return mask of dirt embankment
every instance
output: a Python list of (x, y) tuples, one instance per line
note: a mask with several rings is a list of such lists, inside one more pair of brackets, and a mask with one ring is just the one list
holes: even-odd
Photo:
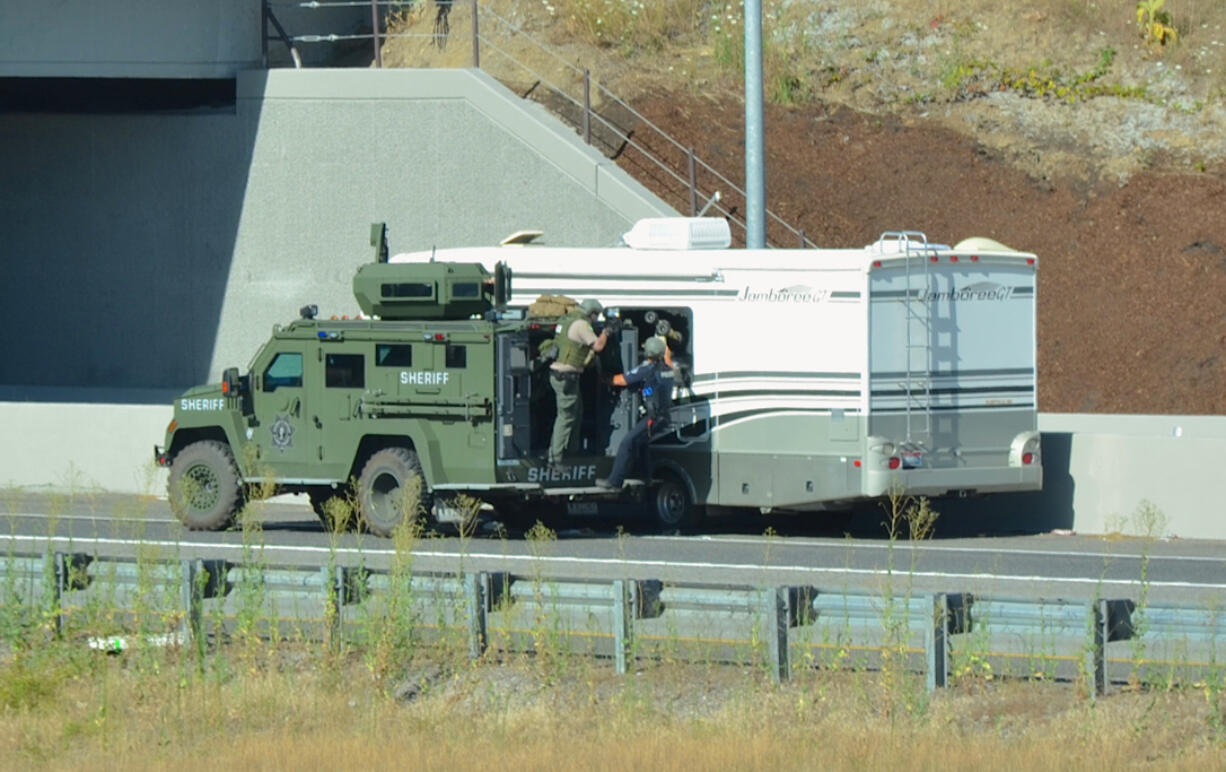
[[(1180, 13), (1180, 42), (1166, 49), (1146, 45), (1139, 39), (1132, 11), (1052, 3), (970, 3), (956, 14), (901, 0), (835, 10), (819, 8), (795, 23), (824, 44), (813, 48), (813, 61), (796, 58), (794, 105), (767, 107), (767, 206), (822, 246), (860, 246), (887, 230), (918, 229), (942, 244), (979, 234), (1040, 255), (1039, 322), (1040, 409), (1047, 412), (1226, 413), (1226, 317), (1218, 309), (1226, 293), (1226, 106), (1226, 11), (1201, 2)], [(522, 92), (537, 75), (564, 85), (576, 77), (563, 60), (591, 68), (599, 82), (626, 99), (639, 113), (735, 181), (743, 175), (743, 106), (737, 81), (717, 65), (710, 46), (683, 45), (635, 58), (577, 41), (564, 23), (531, 4), (502, 9), (519, 30), (502, 44), (520, 63), (511, 67), (486, 54), (482, 66)], [(442, 50), (424, 37), (388, 42), (383, 61), (399, 66), (470, 66), (469, 23), (460, 9), (452, 13), (452, 43)], [(554, 47), (561, 59), (524, 42), (528, 36)], [(406, 29), (429, 29), (429, 15), (410, 21)], [(482, 35), (497, 36), (499, 24), (482, 22)], [(663, 193), (664, 183), (643, 180)]]

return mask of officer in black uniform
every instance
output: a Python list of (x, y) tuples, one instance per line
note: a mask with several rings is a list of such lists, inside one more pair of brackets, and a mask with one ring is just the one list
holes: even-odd
[(668, 428), (669, 415), (675, 380), (673, 370), (665, 361), (667, 346), (661, 337), (651, 337), (643, 345), (645, 361), (624, 375), (615, 375), (611, 385), (639, 388), (645, 413), (625, 436), (620, 443), (612, 470), (608, 479), (595, 481), (599, 487), (614, 489), (621, 488), (632, 465), (636, 463), (641, 464), (644, 472), (648, 473), (650, 469), (647, 451), (649, 441)]

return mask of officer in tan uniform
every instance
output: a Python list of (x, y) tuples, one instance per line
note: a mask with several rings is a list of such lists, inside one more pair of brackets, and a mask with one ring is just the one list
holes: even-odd
[(598, 335), (594, 332), (593, 323), (602, 310), (601, 304), (593, 299), (586, 299), (577, 309), (566, 314), (558, 322), (557, 334), (558, 356), (550, 366), (550, 382), (556, 397), (556, 414), (547, 461), (552, 466), (560, 465), (564, 455), (578, 451), (580, 437), (579, 426), (583, 413), (582, 397), (579, 386), (581, 374), (597, 353), (603, 350), (608, 340), (608, 328)]

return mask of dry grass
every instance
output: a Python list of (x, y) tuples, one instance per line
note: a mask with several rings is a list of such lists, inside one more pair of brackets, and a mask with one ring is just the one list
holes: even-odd
[[(1218, 0), (1168, 0), (1164, 7), (1178, 33), (1176, 42), (1160, 46), (1145, 43), (1137, 24), (1136, 4), (1081, 0), (967, 0), (875, 0), (838, 6), (802, 0), (763, 0), (763, 27), (769, 96), (780, 102), (838, 98), (843, 89), (879, 91), (905, 87), (941, 96), (940, 87), (952, 63), (989, 62), (1014, 71), (1046, 66), (1071, 77), (1091, 70), (1103, 48), (1112, 47), (1118, 55), (1110, 75), (1112, 82), (1151, 87), (1157, 95), (1165, 93), (1153, 63), (1161, 61), (1187, 85), (1178, 93), (1204, 101), (1222, 97), (1226, 83), (1226, 11)], [(538, 74), (564, 81), (568, 78), (528, 40), (515, 36), (518, 30), (558, 49), (566, 60), (589, 68), (625, 97), (654, 82), (671, 88), (728, 89), (738, 92), (743, 48), (743, 9), (740, 3), (714, 0), (547, 0), (525, 3), (485, 0), (480, 5), (489, 16), (481, 31), (491, 44), (482, 66), (516, 81), (532, 77), (504, 59), (507, 53)], [(471, 66), (470, 12), (461, 6), (451, 14), (450, 45), (441, 47), (429, 37), (434, 13), (423, 5), (419, 11), (394, 20), (391, 32), (421, 36), (391, 41), (384, 48), (384, 66)]]
[(8, 767), (66, 769), (105, 767), (289, 769), (383, 768), (456, 769), (954, 769), (1051, 769), (1137, 767), (1208, 769), (1226, 765), (1226, 745), (1207, 723), (1205, 695), (1196, 690), (1118, 694), (1094, 704), (1081, 701), (1066, 683), (973, 683), (936, 697), (920, 711), (899, 711), (874, 674), (812, 671), (781, 687), (770, 687), (758, 670), (721, 666), (650, 666), (627, 678), (616, 678), (605, 663), (591, 662), (562, 679), (543, 677), (537, 664), (527, 660), (414, 668), (405, 679), (426, 684), (415, 699), (394, 699), (404, 688), (380, 689), (358, 657), (316, 661), (312, 652), (283, 648), (261, 660), (227, 664), (223, 651), (202, 675), (184, 667), (173, 649), (153, 660), (80, 654), (64, 647), (9, 657), (0, 672), (6, 687), (0, 707), (0, 752)]

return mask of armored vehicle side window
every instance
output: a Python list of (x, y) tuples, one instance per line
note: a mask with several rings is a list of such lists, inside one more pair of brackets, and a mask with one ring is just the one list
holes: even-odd
[(277, 355), (264, 371), (263, 376), (263, 391), (270, 392), (282, 387), (301, 387), (303, 383), (303, 357), (301, 353), (282, 352)]
[(376, 344), (376, 365), (387, 367), (408, 367), (412, 365), (412, 346), (408, 344)]
[(365, 371), (364, 356), (360, 354), (327, 354), (325, 364), (325, 384), (327, 388), (364, 388), (364, 377)]
[(447, 344), (445, 352), (445, 364), (447, 368), (466, 368), (466, 346), (460, 345)]
[(385, 283), (381, 285), (381, 293), (384, 298), (414, 298), (429, 299), (434, 297), (434, 291), (435, 287), (433, 283), (411, 282), (403, 282), (399, 283)]
[(480, 295), (479, 283), (475, 282), (459, 282), (452, 284), (452, 298), (478, 298)]

